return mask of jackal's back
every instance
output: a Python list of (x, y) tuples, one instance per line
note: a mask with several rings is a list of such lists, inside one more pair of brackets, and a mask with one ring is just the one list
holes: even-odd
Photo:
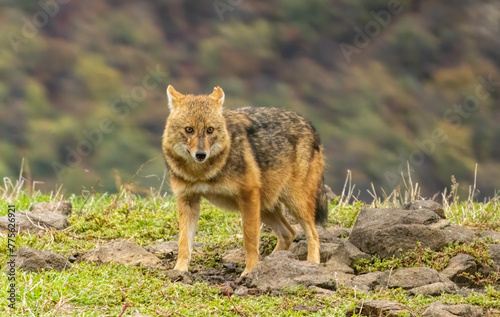
[[(258, 108), (246, 107), (233, 110), (225, 110), (224, 115), (225, 116), (228, 130), (233, 139), (232, 146), (238, 146), (234, 144), (239, 138), (238, 133), (244, 132), (249, 142), (256, 161), (263, 172), (273, 168), (278, 168), (283, 164), (312, 158), (316, 152), (321, 152), (320, 140), (318, 134), (310, 122), (294, 112), (278, 108)], [(244, 131), (240, 128), (244, 126)]]

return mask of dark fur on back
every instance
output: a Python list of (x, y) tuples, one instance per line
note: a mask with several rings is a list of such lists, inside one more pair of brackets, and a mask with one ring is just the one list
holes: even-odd
[(298, 142), (304, 139), (311, 148), (311, 156), (320, 149), (318, 134), (308, 121), (294, 112), (288, 111), (278, 108), (258, 108), (247, 107), (234, 110), (225, 110), (224, 114), (229, 131), (231, 131), (230, 125), (232, 124), (233, 115), (242, 114), (248, 119), (248, 124), (245, 126), (247, 137), (252, 148), (253, 154), (258, 164), (260, 169), (264, 171), (279, 165), (290, 155), (296, 155)]

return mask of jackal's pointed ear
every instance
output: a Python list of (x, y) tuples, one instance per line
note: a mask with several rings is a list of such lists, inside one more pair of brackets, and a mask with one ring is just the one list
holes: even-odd
[(179, 104), (179, 102), (183, 99), (184, 95), (175, 90), (173, 86), (169, 85), (166, 91), (168, 98), (168, 103), (170, 110), (171, 111), (175, 110), (175, 109)]
[(221, 106), (222, 106), (224, 102), (225, 98), (225, 95), (222, 89), (218, 86), (216, 87), (215, 87), (212, 93), (211, 95), (210, 93), (210, 98), (211, 98), (220, 104), (218, 105)]

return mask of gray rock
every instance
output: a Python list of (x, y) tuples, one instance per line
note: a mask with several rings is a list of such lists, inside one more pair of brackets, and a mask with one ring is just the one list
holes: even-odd
[(89, 251), (81, 259), (86, 262), (100, 263), (108, 263), (112, 262), (124, 265), (142, 266), (151, 267), (163, 267), (163, 263), (160, 259), (137, 244), (135, 242), (127, 240), (120, 239), (109, 242), (97, 249)]
[(69, 202), (65, 201), (62, 201), (58, 202), (43, 202), (37, 203), (32, 206), (31, 211), (34, 213), (40, 213), (51, 212), (60, 214), (64, 216), (68, 216), (71, 214), (72, 210), (72, 204)]
[(336, 290), (338, 286), (338, 280), (335, 279), (335, 275), (331, 276), (329, 274), (325, 274), (319, 271), (308, 274), (306, 274), (295, 277), (293, 280), (296, 284), (301, 285), (306, 287), (315, 286), (326, 289), (332, 290)]
[(413, 267), (409, 268), (402, 268), (394, 270), (387, 278), (387, 286), (390, 288), (396, 288), (411, 289), (422, 286), (440, 282), (448, 282), (445, 278), (441, 277), (437, 271), (430, 268), (424, 267)]
[(488, 240), (489, 242), (494, 243), (500, 243), (500, 232), (495, 231), (491, 230), (486, 230), (480, 234), (480, 238), (483, 238)]
[(450, 293), (452, 294), (457, 292), (458, 288), (453, 282), (449, 281), (447, 282), (439, 282), (414, 288), (409, 290), (409, 293), (413, 295), (436, 296), (438, 296), (444, 293)]
[(445, 213), (441, 204), (431, 200), (418, 200), (412, 202), (405, 205), (404, 208), (408, 210), (412, 210), (427, 209), (433, 211), (440, 217), (443, 219), (446, 219)]
[[(332, 255), (337, 248), (339, 244), (331, 243), (320, 243), (320, 262), (323, 263), (327, 262), (332, 256)], [(297, 242), (293, 242), (289, 250), (297, 256), (299, 260), (307, 260), (307, 241), (302, 240)]]
[(18, 269), (30, 272), (38, 272), (44, 270), (50, 270), (61, 271), (69, 269), (71, 265), (66, 258), (56, 253), (51, 251), (37, 250), (33, 248), (29, 247), (22, 247), (16, 252), (15, 263)]
[(332, 258), (325, 265), (325, 269), (330, 272), (345, 273), (350, 274), (354, 274), (354, 269), (344, 263), (336, 261), (336, 260)]
[(307, 247), (307, 243), (305, 240), (301, 240), (297, 242), (293, 242), (290, 246), (289, 251), (296, 255), (299, 260), (306, 260), (307, 258), (307, 251), (308, 253)]
[[(173, 253), (178, 251), (178, 241), (166, 241), (155, 245), (149, 246), (145, 246), (144, 249), (156, 255), (160, 255), (164, 254)], [(201, 249), (204, 245), (205, 244), (195, 242), (193, 246), (194, 251), (195, 250), (201, 250)]]
[(239, 286), (233, 293), (235, 296), (244, 297), (248, 296), (248, 288), (244, 286)]
[(489, 251), (490, 257), (493, 260), (494, 264), (494, 268), (498, 270), (499, 268), (500, 270), (500, 244), (488, 244)]
[[(318, 234), (320, 243), (334, 243), (339, 244), (344, 238), (349, 236), (352, 229), (350, 228), (335, 227), (331, 227), (327, 228), (318, 226), (317, 229)], [(299, 231), (296, 235), (294, 239), (295, 242), (306, 240), (306, 237), (304, 231)]]
[(325, 272), (325, 270), (320, 265), (304, 261), (300, 261), (290, 251), (278, 251), (268, 256), (262, 261), (258, 263), (247, 277), (248, 285), (255, 287), (261, 291), (281, 291), (283, 288), (297, 285), (312, 286), (317, 286), (322, 288), (333, 289), (337, 286), (334, 278)]
[[(358, 215), (357, 220), (348, 240), (362, 251), (372, 255), (377, 255), (383, 258), (401, 254), (414, 249), (420, 241), (422, 248), (429, 248), (433, 250), (439, 250), (451, 242), (468, 239), (468, 233), (455, 231), (457, 229), (448, 229), (448, 221), (442, 219), (433, 211), (426, 209), (407, 210), (394, 208), (386, 209), (374, 209), (368, 208), (362, 210)], [(453, 236), (459, 234), (459, 237)]]
[(310, 286), (309, 289), (313, 291), (314, 291), (316, 296), (325, 297), (329, 297), (334, 295), (335, 293), (336, 292), (328, 289), (321, 288), (316, 286)]
[(369, 260), (371, 258), (369, 254), (363, 252), (353, 244), (348, 241), (342, 241), (335, 250), (331, 256), (330, 260), (346, 264), (348, 266), (352, 266), (357, 261), (362, 259)]
[(434, 270), (426, 267), (414, 267), (410, 268), (402, 268), (392, 271), (376, 272), (364, 274), (356, 276), (352, 279), (352, 285), (364, 291), (369, 291), (378, 288), (401, 288), (406, 290), (410, 290), (416, 294), (423, 293), (421, 294), (428, 293), (441, 292), (437, 290), (438, 288), (455, 290), (454, 285), (451, 281)]
[(473, 242), (476, 237), (474, 231), (467, 227), (463, 226), (450, 226), (442, 229), (445, 234), (446, 240), (449, 242), (454, 242), (452, 243), (458, 242), (466, 244), (471, 243)]
[(363, 291), (368, 291), (373, 290), (378, 287), (387, 287), (387, 279), (389, 275), (388, 271), (384, 272), (375, 272), (363, 274), (356, 276), (352, 279), (352, 284), (358, 288)]
[(183, 272), (178, 270), (167, 270), (165, 273), (166, 277), (170, 279), (170, 281), (175, 282), (180, 282), (188, 284), (193, 282), (192, 278), (191, 273), (187, 272)]
[(332, 256), (339, 245), (334, 243), (321, 243), (320, 246), (320, 262), (323, 263), (327, 262)]
[(477, 265), (473, 257), (469, 255), (465, 254), (459, 254), (450, 259), (448, 266), (440, 273), (445, 276), (451, 280), (458, 283), (466, 283), (470, 281), (466, 278), (459, 275), (463, 273), (467, 273), (471, 274), (477, 271)]
[(356, 276), (352, 279), (352, 285), (364, 291), (369, 291), (378, 288), (400, 288), (411, 291), (416, 294), (420, 294), (441, 293), (443, 289), (450, 292), (456, 290), (455, 286), (451, 281), (434, 270), (426, 267), (413, 267), (411, 268), (402, 268), (392, 271), (376, 272), (364, 274)]
[(354, 309), (346, 312), (346, 316), (352, 316), (356, 313), (356, 316), (368, 316), (373, 317), (377, 316), (391, 317), (395, 317), (409, 314), (411, 316), (416, 316), (412, 313), (410, 308), (402, 304), (385, 300), (370, 300), (357, 305), (358, 306)]
[[(66, 217), (60, 214), (51, 212), (43, 212), (37, 213), (29, 212), (17, 211), (15, 215), (15, 220), (16, 232), (28, 232), (37, 232), (49, 229), (61, 230), (69, 226), (69, 223)], [(9, 221), (8, 216), (2, 216), (0, 219), (0, 229), (4, 230), (8, 230)]]
[(298, 223), (295, 217), (289, 212), (288, 208), (285, 207), (284, 210), (283, 215), (286, 220), (289, 224), (293, 226), (298, 225)]
[(483, 316), (482, 308), (475, 306), (465, 304), (455, 305), (446, 305), (440, 302), (441, 301), (436, 301), (429, 305), (424, 312), (422, 316), (425, 317), (453, 317), (457, 316), (470, 317), (479, 317)]
[(245, 265), (245, 250), (242, 248), (239, 248), (235, 249), (231, 249), (226, 251), (222, 256), (222, 262), (225, 263), (234, 263), (239, 264), (243, 266)]

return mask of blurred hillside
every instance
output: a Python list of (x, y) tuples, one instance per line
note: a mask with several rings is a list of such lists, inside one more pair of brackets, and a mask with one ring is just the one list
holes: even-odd
[(66, 192), (76, 192), (94, 187), (99, 191), (116, 191), (119, 183), (132, 183), (141, 188), (160, 188), (165, 164), (161, 155), (161, 136), (168, 111), (164, 90), (169, 83), (183, 93), (208, 93), (218, 84), (226, 91), (226, 107), (255, 106), (275, 106), (296, 110), (313, 122), (320, 133), (329, 164), (326, 180), (337, 194), (341, 191), (347, 170), (351, 170), (356, 188), (365, 189), (373, 182), (375, 187), (389, 191), (397, 186), (409, 160), (413, 178), (422, 186), (425, 195), (432, 195), (450, 184), (452, 174), (462, 186), (472, 184), (475, 162), (479, 163), (478, 186), (482, 195), (491, 196), (500, 184), (500, 2), (491, 0), (424, 1), (354, 0), (289, 0), (257, 1), (235, 0), (196, 1), (166, 0), (134, 1), (130, 0), (42, 1), (3, 1), (0, 13), (0, 176), (17, 177), (23, 156), (28, 159), (24, 172), (34, 180), (43, 182), (35, 187), (50, 191), (63, 182)]

